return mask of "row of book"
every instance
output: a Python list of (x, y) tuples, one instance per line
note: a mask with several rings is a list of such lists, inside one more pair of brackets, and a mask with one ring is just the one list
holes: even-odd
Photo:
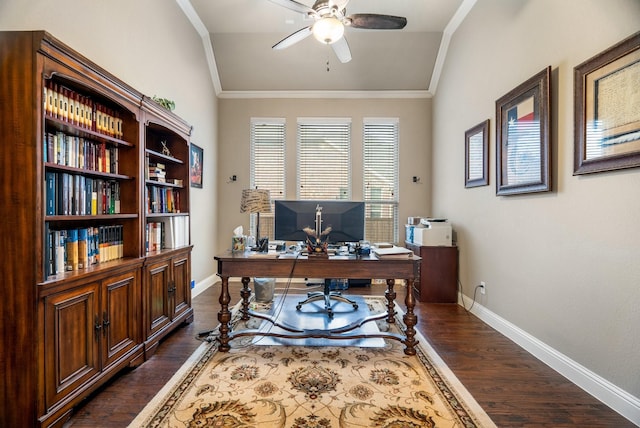
[(47, 224), (45, 234), (45, 242), (46, 246), (45, 257), (45, 268), (47, 276), (60, 274), (65, 272), (86, 269), (93, 265), (103, 263), (123, 257), (123, 225), (116, 225), (60, 230), (50, 230)]
[(60, 131), (55, 133), (49, 132), (45, 133), (44, 144), (44, 161), (50, 163), (94, 171), (117, 174), (119, 173), (119, 147), (108, 145), (103, 142), (96, 142), (80, 137), (67, 134)]
[(183, 180), (175, 178), (168, 178), (165, 164), (158, 162), (151, 162), (147, 156), (146, 160), (145, 179), (148, 180), (155, 181), (159, 183), (167, 183), (179, 186), (183, 186)]
[(145, 231), (146, 233), (145, 240), (146, 252), (152, 252), (163, 249), (177, 248), (189, 245), (189, 216), (175, 216), (173, 217), (165, 218), (159, 221), (151, 222), (147, 223)]
[(91, 97), (81, 94), (71, 89), (48, 80), (45, 84), (43, 97), (44, 103), (43, 107), (47, 115), (83, 128), (87, 129), (116, 138), (123, 138), (123, 121), (119, 116), (118, 112), (92, 100)]
[(148, 184), (146, 187), (146, 195), (147, 213), (180, 213), (180, 194), (179, 189), (153, 186)]
[(119, 181), (98, 179), (68, 173), (48, 171), (45, 174), (45, 185), (46, 215), (88, 215), (121, 214), (120, 196), (121, 188)]

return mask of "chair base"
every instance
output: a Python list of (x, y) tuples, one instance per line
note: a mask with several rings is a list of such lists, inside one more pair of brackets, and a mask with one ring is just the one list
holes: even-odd
[(307, 299), (298, 303), (296, 307), (297, 311), (301, 310), (302, 306), (308, 303), (321, 300), (324, 300), (324, 308), (329, 318), (333, 318), (333, 312), (331, 300), (339, 301), (353, 305), (354, 310), (358, 310), (358, 304), (352, 300), (345, 297), (339, 292), (330, 290), (330, 281), (326, 279), (323, 292), (316, 291), (307, 293)]

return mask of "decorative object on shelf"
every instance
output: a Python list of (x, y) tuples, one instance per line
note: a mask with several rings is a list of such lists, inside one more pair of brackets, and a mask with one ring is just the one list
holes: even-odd
[(164, 98), (161, 98), (154, 95), (152, 99), (166, 109), (172, 112), (175, 108), (175, 101)]
[(165, 140), (163, 140), (160, 142), (162, 146), (162, 154), (168, 156), (173, 157), (173, 156), (170, 150), (167, 145), (167, 141)]
[(579, 65), (574, 68), (574, 98), (575, 142), (574, 175), (615, 170), (640, 166), (640, 108), (638, 94), (638, 83), (640, 79), (640, 31)]
[(240, 211), (242, 213), (248, 212), (249, 213), (256, 213), (257, 217), (256, 226), (256, 242), (267, 242), (267, 245), (260, 244), (258, 250), (265, 253), (268, 249), (268, 241), (260, 241), (263, 239), (260, 235), (260, 213), (271, 213), (271, 208), (270, 191), (266, 189), (259, 189), (245, 189), (242, 191)]
[(309, 256), (319, 256), (328, 257), (328, 243), (326, 240), (332, 228), (328, 227), (322, 231), (322, 207), (318, 204), (316, 207), (315, 230), (308, 227), (303, 228), (303, 230), (307, 235), (306, 243)]
[(471, 128), (465, 132), (465, 187), (468, 188), (489, 185), (488, 175), (489, 125), (490, 120), (488, 119)]
[(203, 149), (196, 145), (191, 142), (190, 149), (190, 166), (189, 170), (191, 187), (202, 188), (202, 179), (203, 167), (202, 163), (203, 159)]
[(496, 195), (507, 195), (551, 191), (550, 162), (550, 91), (551, 67), (549, 66), (524, 82), (496, 101)]

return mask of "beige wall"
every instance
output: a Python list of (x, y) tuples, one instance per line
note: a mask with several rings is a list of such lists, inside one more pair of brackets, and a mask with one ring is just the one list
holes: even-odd
[(192, 268), (192, 278), (199, 282), (215, 273), (213, 242), (215, 222), (215, 186), (217, 108), (215, 95), (203, 51), (201, 39), (175, 1), (135, 0), (83, 1), (71, 0), (1, 0), (0, 5), (0, 30), (45, 30), (88, 58), (146, 95), (173, 99), (176, 104), (175, 112), (193, 126), (192, 141), (204, 149), (203, 189), (192, 189), (191, 202), (192, 242), (194, 246)]
[[(636, 0), (479, 0), (452, 39), (433, 106), (433, 207), (439, 214), (451, 218), (457, 225), (461, 280), (465, 294), (472, 297), (474, 285), (486, 280), (488, 292), (478, 301), (490, 311), (636, 397), (640, 395), (640, 168), (582, 176), (573, 176), (573, 67), (640, 29), (640, 3)], [(550, 64), (553, 70), (553, 140), (552, 159), (553, 191), (549, 193), (502, 197), (495, 196), (495, 100)], [(490, 186), (465, 190), (461, 180), (464, 175), (464, 131), (487, 118), (491, 119)]]
[[(352, 195), (354, 200), (363, 200), (362, 165), (362, 123), (364, 117), (398, 117), (400, 141), (400, 196), (399, 211), (401, 232), (400, 240), (404, 240), (404, 224), (408, 216), (430, 215), (430, 176), (428, 166), (430, 162), (430, 135), (431, 99), (388, 100), (370, 99), (220, 99), (219, 104), (219, 120), (221, 124), (219, 136), (218, 192), (219, 196), (217, 250), (224, 251), (230, 247), (232, 230), (241, 224), (246, 232), (249, 227), (249, 214), (239, 214), (241, 190), (248, 187), (250, 183), (249, 169), (250, 159), (250, 118), (255, 117), (278, 117), (286, 119), (286, 196), (290, 199), (296, 199), (296, 126), (298, 117), (348, 117), (352, 119)], [(238, 182), (228, 182), (231, 175), (237, 175)], [(412, 182), (412, 176), (422, 177), (418, 184)], [(331, 168), (331, 165), (317, 165), (321, 168)]]

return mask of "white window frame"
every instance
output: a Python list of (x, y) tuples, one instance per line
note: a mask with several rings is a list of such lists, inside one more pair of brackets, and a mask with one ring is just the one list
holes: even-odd
[[(351, 180), (352, 176), (351, 153), (351, 130), (352, 122), (351, 118), (339, 117), (298, 117), (297, 122), (297, 186), (296, 193), (297, 199), (340, 199), (351, 200), (352, 196)], [(313, 138), (323, 138), (323, 133), (331, 140), (329, 144), (336, 145), (337, 151), (333, 153), (327, 152), (319, 154), (318, 159), (312, 159), (307, 155), (313, 152)], [(340, 189), (336, 192), (326, 193), (326, 189)], [(309, 141), (305, 138), (307, 133), (310, 135)], [(316, 170), (317, 174), (309, 173)]]
[[(391, 225), (392, 231), (389, 235), (379, 231), (383, 235), (369, 236), (365, 233), (365, 238), (369, 240), (398, 243), (399, 235), (399, 158), (400, 135), (399, 126), (399, 118), (365, 117), (363, 121), (363, 142), (362, 147), (363, 169), (363, 196), (365, 204), (365, 230), (372, 234), (375, 229), (373, 211), (391, 211)], [(379, 156), (384, 156), (376, 166), (376, 160), (371, 157), (377, 156), (370, 151), (368, 146), (373, 143), (370, 133), (375, 126), (386, 127), (392, 126), (392, 134), (382, 137), (392, 147), (386, 147)], [(386, 186), (371, 187), (373, 181), (380, 183), (387, 182)], [(374, 168), (386, 175), (382, 177), (375, 173)], [(389, 210), (383, 210), (386, 205)], [(386, 187), (386, 192), (381, 188)], [(379, 210), (373, 210), (377, 206)]]
[[(282, 199), (286, 199), (286, 120), (283, 118), (251, 118), (250, 123), (250, 188), (265, 188), (270, 190), (270, 194), (272, 206), (271, 214), (261, 214), (260, 223), (260, 229), (261, 235), (270, 237), (268, 238), (273, 240), (274, 224), (274, 212), (273, 206), (274, 200)], [(277, 155), (273, 158), (270, 157), (268, 161), (262, 162), (258, 159), (259, 154), (256, 148), (256, 131), (258, 126), (271, 126), (275, 128), (281, 127), (280, 132), (274, 132), (275, 150), (270, 156)], [(256, 166), (260, 164), (262, 168), (268, 169), (269, 180), (264, 180), (257, 176)], [(256, 215), (250, 215), (250, 230), (254, 231), (256, 223)], [(278, 142), (282, 146), (276, 147)], [(276, 137), (281, 137), (278, 141)], [(276, 183), (275, 187), (272, 183)]]

